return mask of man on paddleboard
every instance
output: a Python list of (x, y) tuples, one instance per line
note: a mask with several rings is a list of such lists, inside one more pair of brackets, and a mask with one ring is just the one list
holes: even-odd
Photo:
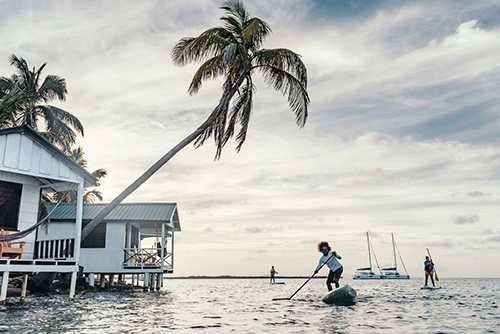
[(425, 276), (425, 286), (427, 286), (429, 276), (431, 279), (432, 285), (435, 286), (434, 278), (433, 275), (434, 267), (434, 263), (430, 260), (429, 256), (425, 256), (424, 266)]
[(319, 263), (314, 273), (315, 275), (324, 263), (328, 266), (330, 270), (326, 284), (329, 292), (333, 289), (331, 284), (334, 283), (336, 288), (340, 287), (339, 280), (343, 271), (343, 267), (338, 260), (342, 258), (335, 251), (331, 252), (331, 248), (327, 241), (322, 241), (317, 245), (319, 253), (320, 251), (324, 255), (320, 258)]
[(277, 274), (277, 272), (274, 267), (273, 265), (270, 271), (271, 276), (270, 281), (270, 283), (275, 283), (275, 274)]

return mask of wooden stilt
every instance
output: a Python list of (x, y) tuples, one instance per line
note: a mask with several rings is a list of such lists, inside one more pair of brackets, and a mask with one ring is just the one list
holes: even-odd
[(72, 272), (71, 276), (70, 291), (69, 298), (72, 299), (74, 298), (76, 290), (76, 286), (77, 274), (79, 274), (75, 271), (76, 272)]
[(105, 276), (104, 274), (100, 274), (100, 288), (105, 288)]
[(161, 274), (156, 274), (156, 290), (160, 290), (161, 284)]
[(163, 287), (163, 282), (164, 284), (163, 280), (164, 282), (164, 275), (162, 274), (160, 274), (161, 278), (161, 287)]
[(149, 287), (149, 273), (144, 273), (144, 280), (143, 287), (143, 291), (148, 291)]
[(150, 283), (150, 290), (151, 292), (154, 291), (155, 278), (155, 274), (153, 273), (151, 274)]
[(4, 305), (6, 301), (7, 293), (7, 289), (9, 276), (10, 272), (6, 271), (8, 272), (3, 272), (1, 289), (0, 292), (0, 305)]
[(135, 286), (135, 274), (132, 274), (131, 277), (131, 282), (132, 286)]
[(28, 274), (24, 274), (23, 277), (22, 281), (21, 296), (20, 298), (21, 302), (24, 302), (25, 296), (26, 298), (27, 288), (28, 278)]
[(90, 287), (94, 287), (95, 285), (95, 277), (94, 273), (90, 273), (89, 276), (89, 281), (88, 279), (89, 285)]
[(110, 286), (114, 286), (114, 274), (110, 274), (109, 277), (109, 284)]

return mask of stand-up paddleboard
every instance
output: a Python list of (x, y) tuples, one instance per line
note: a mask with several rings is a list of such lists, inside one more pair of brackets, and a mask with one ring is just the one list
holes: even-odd
[(441, 287), (427, 286), (422, 286), (421, 289), (432, 289), (430, 290), (437, 289), (441, 289)]
[(343, 305), (352, 305), (356, 303), (356, 298), (357, 294), (355, 290), (348, 285), (343, 286), (343, 287), (333, 290), (323, 297), (322, 301), (328, 304)]
[(269, 283), (272, 284), (285, 284), (285, 282), (271, 282), (273, 283)]

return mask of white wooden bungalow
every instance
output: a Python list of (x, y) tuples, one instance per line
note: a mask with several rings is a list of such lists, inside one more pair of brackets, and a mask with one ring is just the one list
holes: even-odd
[[(83, 272), (89, 276), (89, 283), (93, 287), (95, 274), (99, 274), (101, 279), (100, 285), (104, 285), (104, 275), (109, 275), (111, 285), (115, 275), (131, 275), (133, 282), (142, 273), (145, 278), (144, 285), (152, 284), (155, 280), (158, 288), (164, 274), (173, 273), (174, 267), (174, 238), (175, 232), (181, 231), (177, 203), (122, 203), (115, 208), (91, 233), (81, 244), (80, 263), (83, 268)], [(51, 222), (46, 230), (40, 228), (37, 232), (37, 240), (35, 246), (35, 257), (40, 258), (51, 257), (53, 246), (58, 240), (64, 240), (68, 238), (74, 229), (76, 214), (76, 205), (72, 203), (60, 203), (56, 208), (54, 203), (49, 206)], [(83, 204), (83, 228), (91, 221), (107, 204)]]
[[(74, 297), (77, 272), (79, 267), (80, 243), (75, 241), (80, 240), (81, 232), (83, 201), (83, 189), (98, 185), (97, 181), (93, 176), (67, 156), (32, 128), (28, 126), (0, 129), (0, 228), (9, 232), (11, 236), (15, 235), (19, 236), (29, 232), (30, 228), (37, 224), (39, 212), (41, 194), (69, 190), (77, 190), (77, 202), (75, 206), (76, 218), (72, 229), (66, 236), (57, 243), (58, 251), (53, 253), (53, 257), (41, 259), (35, 256), (35, 233), (28, 234), (11, 243), (22, 242), (11, 247), (19, 246), (23, 248), (21, 256), (13, 256), (2, 254), (0, 261), (0, 272), (2, 276), (2, 283), (0, 293), (0, 303), (5, 302), (6, 297), (8, 280), (10, 273), (23, 273), (23, 285), (22, 298), (26, 291), (27, 273), (49, 272), (72, 273), (70, 297)], [(2, 242), (0, 236), (0, 247), (6, 247), (7, 242)]]

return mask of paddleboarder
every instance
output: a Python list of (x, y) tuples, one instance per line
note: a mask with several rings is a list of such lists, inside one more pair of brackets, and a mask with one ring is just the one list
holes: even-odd
[(320, 251), (324, 255), (320, 258), (319, 263), (314, 273), (315, 275), (319, 270), (324, 263), (329, 267), (330, 271), (326, 282), (328, 291), (332, 291), (332, 283), (334, 283), (336, 288), (340, 287), (339, 280), (343, 271), (343, 265), (337, 260), (341, 260), (341, 256), (336, 253), (336, 251), (332, 252), (330, 247), (327, 241), (322, 241), (317, 245), (319, 253)]
[(270, 271), (271, 276), (270, 277), (270, 283), (275, 283), (275, 274), (279, 274), (278, 273), (275, 269), (273, 265)]
[(433, 278), (434, 265), (433, 261), (428, 257), (430, 256), (425, 256), (424, 266), (425, 278), (425, 286), (427, 286), (429, 276), (431, 279), (432, 284), (435, 288), (434, 276)]

